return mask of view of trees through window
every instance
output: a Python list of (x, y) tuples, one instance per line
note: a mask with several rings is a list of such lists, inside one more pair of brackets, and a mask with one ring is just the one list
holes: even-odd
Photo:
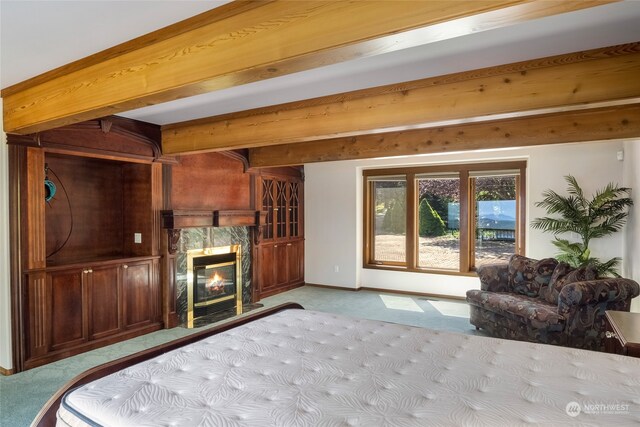
[(390, 178), (379, 179), (373, 182), (375, 221), (374, 233), (375, 237), (374, 246), (374, 260), (396, 263), (403, 263), (406, 259), (406, 180), (402, 178)]
[(458, 270), (460, 262), (460, 180), (458, 176), (449, 178), (430, 177), (417, 179), (418, 188), (417, 195), (418, 199), (418, 266), (425, 268), (447, 269)]
[[(414, 269), (467, 271), (483, 264), (504, 261), (517, 251), (517, 241), (519, 229), (518, 201), (520, 169), (494, 172), (482, 170), (478, 172), (468, 169), (461, 172), (452, 167), (452, 171), (432, 174), (428, 170), (393, 176), (368, 178), (369, 186), (371, 229), (367, 238), (371, 246), (367, 259), (369, 263), (408, 266)], [(410, 246), (416, 246), (412, 253), (407, 254), (407, 233), (414, 237)], [(415, 191), (407, 192), (408, 182), (415, 186)], [(413, 200), (407, 200), (407, 194), (412, 194)], [(461, 230), (461, 223), (466, 225), (466, 229)], [(524, 162), (515, 165), (524, 168)], [(415, 224), (411, 223), (410, 218), (415, 218)], [(461, 215), (465, 215), (465, 221), (461, 221)]]

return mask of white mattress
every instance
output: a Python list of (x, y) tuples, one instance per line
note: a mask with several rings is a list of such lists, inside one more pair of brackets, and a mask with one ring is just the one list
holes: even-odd
[[(564, 348), (457, 334), (304, 310), (288, 310), (201, 341), (80, 387), (66, 396), (58, 413), (58, 425), (79, 426), (382, 426), (467, 425), (511, 426), (536, 424), (551, 425), (637, 425), (640, 421), (640, 359)], [(579, 403), (581, 411), (576, 417), (569, 416), (565, 409), (570, 402)]]

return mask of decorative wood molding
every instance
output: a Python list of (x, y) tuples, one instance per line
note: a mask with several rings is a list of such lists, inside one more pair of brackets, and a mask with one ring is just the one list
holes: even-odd
[(100, 122), (101, 129), (104, 133), (108, 133), (110, 130), (113, 123), (109, 120), (105, 119), (102, 119), (98, 122)]
[(384, 132), (394, 132), (484, 120), (491, 120), (587, 108), (597, 108), (609, 105), (640, 103), (640, 81), (637, 77), (640, 66), (640, 42), (539, 59), (358, 91), (169, 125), (162, 127), (163, 153), (178, 153), (207, 150), (214, 151), (277, 145)]
[(15, 372), (23, 371), (23, 361), (25, 360), (26, 340), (27, 335), (23, 319), (25, 315), (23, 308), (25, 300), (25, 279), (22, 273), (23, 255), (21, 222), (22, 218), (21, 211), (21, 199), (24, 195), (23, 189), (26, 184), (24, 181), (27, 147), (9, 146), (9, 186), (10, 258), (11, 266), (10, 270), (11, 286), (11, 325), (13, 364)]
[(35, 269), (44, 268), (46, 263), (45, 215), (44, 216), (45, 205), (42, 201), (45, 199), (44, 186), (45, 173), (44, 169), (45, 159), (43, 150), (35, 148), (27, 148), (26, 153), (26, 167), (23, 178), (25, 183), (23, 196), (24, 198), (24, 214), (23, 222), (22, 237), (25, 241), (21, 243), (22, 248), (28, 248), (24, 252), (23, 266), (27, 269)]
[(175, 254), (178, 250), (179, 246), (179, 242), (181, 235), (181, 229), (169, 229), (167, 230), (168, 234), (168, 250), (169, 254)]
[(78, 123), (38, 133), (26, 135), (8, 134), (7, 139), (8, 144), (43, 148), (47, 151), (111, 159), (121, 159), (129, 161), (172, 163), (176, 163), (176, 159), (171, 156), (162, 156), (160, 138), (161, 138), (160, 127), (156, 125), (122, 117), (110, 116), (104, 118)]
[(220, 153), (230, 158), (240, 161), (243, 165), (243, 172), (248, 172), (250, 168), (248, 157), (249, 153), (247, 149), (241, 149), (243, 150), (223, 151)]
[(211, 211), (189, 210), (164, 210), (161, 212), (162, 218), (162, 227), (168, 230), (168, 250), (169, 254), (175, 254), (178, 249), (178, 244), (180, 237), (181, 229), (192, 227), (223, 227), (240, 226), (259, 227), (260, 224), (264, 223), (267, 213), (263, 211), (251, 210), (221, 210)]
[(411, 1), (347, 2), (312, 0), (303, 2), (287, 1), (236, 1), (69, 64), (3, 90), (5, 132), (27, 134), (120, 112), (332, 64), (347, 60), (386, 53), (415, 46), (425, 40), (438, 41), (539, 18), (609, 3), (611, 0), (549, 2), (518, 0)]
[(163, 197), (164, 193), (163, 186), (163, 177), (164, 165), (153, 163), (151, 166), (151, 199), (152, 231), (151, 255), (159, 255), (161, 252), (161, 244), (160, 242), (161, 236), (160, 213), (163, 209)]
[(626, 138), (640, 137), (640, 104), (575, 111), (563, 112), (527, 117), (394, 132), (364, 135), (249, 149), (250, 163), (253, 168), (271, 167), (330, 161), (365, 159), (387, 156), (401, 156), (432, 153), (440, 153), (480, 149), (608, 140)]

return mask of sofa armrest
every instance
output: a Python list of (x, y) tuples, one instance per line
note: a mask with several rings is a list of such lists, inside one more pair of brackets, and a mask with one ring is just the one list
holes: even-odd
[(559, 295), (558, 301), (559, 313), (563, 315), (569, 313), (574, 306), (587, 305), (605, 304), (607, 309), (622, 309), (628, 311), (630, 300), (640, 294), (640, 287), (637, 282), (629, 279), (614, 278), (601, 279), (571, 283), (563, 287)]
[(476, 271), (481, 283), (481, 289), (485, 291), (498, 292), (507, 292), (511, 291), (511, 287), (509, 283), (508, 267), (508, 263), (501, 263), (499, 264), (490, 264), (481, 266), (476, 269)]

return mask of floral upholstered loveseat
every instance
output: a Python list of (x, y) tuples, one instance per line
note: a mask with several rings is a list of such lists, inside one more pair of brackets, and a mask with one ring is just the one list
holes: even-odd
[(535, 260), (514, 254), (508, 263), (482, 266), (477, 269), (481, 284), (481, 290), (468, 290), (466, 299), (470, 305), (470, 321), (478, 329), (483, 329), (489, 334), (496, 337), (597, 350), (604, 350), (605, 321), (604, 310), (629, 311), (631, 299), (639, 295), (640, 287), (635, 281), (619, 278), (597, 278), (597, 272), (588, 266), (575, 269), (552, 258)]

